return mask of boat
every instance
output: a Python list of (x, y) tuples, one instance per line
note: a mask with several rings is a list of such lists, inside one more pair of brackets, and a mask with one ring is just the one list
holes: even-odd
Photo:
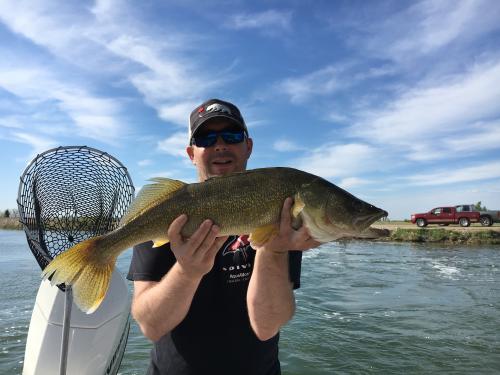
[(41, 282), (34, 305), (27, 338), (23, 369), (23, 375), (32, 375), (57, 374), (61, 373), (61, 353), (67, 352), (63, 371), (67, 374), (89, 375), (104, 374), (117, 374), (125, 349), (128, 337), (130, 325), (130, 300), (128, 286), (119, 271), (115, 270), (113, 274), (108, 293), (99, 308), (93, 314), (86, 314), (79, 310), (73, 302), (71, 308), (71, 317), (69, 321), (67, 347), (62, 349), (66, 293), (46, 280)]
[[(58, 255), (85, 239), (101, 235), (115, 229), (134, 197), (134, 186), (126, 168), (115, 158), (105, 152), (85, 146), (61, 146), (38, 154), (21, 175), (17, 201), (21, 221), (31, 251), (42, 270)], [(127, 283), (119, 271), (115, 268), (106, 296), (98, 309), (91, 314), (83, 313), (73, 302), (71, 286), (53, 285), (47, 280), (41, 281), (34, 304), (28, 332), (22, 375), (117, 375), (129, 335), (131, 299)]]

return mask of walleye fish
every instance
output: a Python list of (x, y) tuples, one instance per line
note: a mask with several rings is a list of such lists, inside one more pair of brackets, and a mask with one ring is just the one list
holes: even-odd
[(182, 230), (182, 235), (189, 238), (205, 219), (210, 219), (220, 227), (220, 235), (250, 234), (252, 244), (260, 245), (279, 232), (280, 213), (286, 197), (293, 197), (294, 201), (291, 211), (294, 229), (305, 225), (313, 239), (323, 243), (345, 237), (363, 237), (363, 232), (376, 220), (388, 214), (384, 211), (367, 203), (320, 177), (296, 169), (279, 167), (258, 169), (208, 179), (204, 182), (188, 184), (167, 178), (154, 178), (152, 184), (143, 187), (116, 229), (104, 235), (82, 241), (58, 256), (45, 268), (42, 275), (44, 279), (50, 278), (52, 284), (72, 285), (75, 303), (84, 312), (93, 313), (105, 297), (117, 257), (123, 251), (137, 244), (152, 240), (155, 248), (168, 242), (167, 230), (171, 222), (181, 214), (188, 214), (188, 220)]

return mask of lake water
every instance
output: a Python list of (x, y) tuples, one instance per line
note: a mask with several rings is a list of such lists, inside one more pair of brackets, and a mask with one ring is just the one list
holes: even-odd
[[(365, 242), (329, 243), (305, 254), (303, 260), (302, 287), (296, 291), (297, 311), (293, 321), (282, 330), (280, 351), (283, 373), (301, 375), (378, 373), (411, 374), (435, 373), (472, 374), (500, 374), (500, 246), (474, 247), (400, 244)], [(0, 280), (2, 287), (0, 293), (0, 374), (21, 374), (25, 345), (32, 308), (40, 280), (40, 271), (28, 248), (23, 231), (0, 231)], [(144, 374), (148, 362), (150, 345), (134, 323), (119, 374)], [(118, 267), (126, 273), (131, 255), (129, 251), (118, 259)]]

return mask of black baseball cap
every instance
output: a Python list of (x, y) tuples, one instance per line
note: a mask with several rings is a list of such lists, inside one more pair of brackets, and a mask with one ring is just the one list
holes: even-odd
[(194, 109), (191, 113), (189, 127), (189, 139), (191, 143), (192, 138), (198, 129), (207, 121), (214, 118), (226, 118), (245, 131), (245, 132), (248, 137), (248, 130), (243, 118), (238, 108), (232, 103), (217, 99), (209, 99)]

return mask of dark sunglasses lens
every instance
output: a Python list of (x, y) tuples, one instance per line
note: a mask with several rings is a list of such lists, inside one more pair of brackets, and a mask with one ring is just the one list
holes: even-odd
[(197, 147), (209, 147), (216, 143), (217, 135), (216, 133), (210, 133), (208, 134), (194, 137), (194, 142)]
[(229, 144), (236, 144), (242, 142), (244, 139), (244, 132), (242, 131), (237, 131), (235, 132), (223, 132), (220, 134), (224, 141), (225, 142)]
[(205, 147), (203, 148), (209, 147), (215, 144), (218, 136), (221, 136), (225, 143), (230, 144), (235, 144), (239, 143), (243, 141), (245, 137), (244, 131), (223, 131), (219, 132), (212, 132), (202, 135), (196, 136), (193, 138), (194, 144), (198, 147)]

